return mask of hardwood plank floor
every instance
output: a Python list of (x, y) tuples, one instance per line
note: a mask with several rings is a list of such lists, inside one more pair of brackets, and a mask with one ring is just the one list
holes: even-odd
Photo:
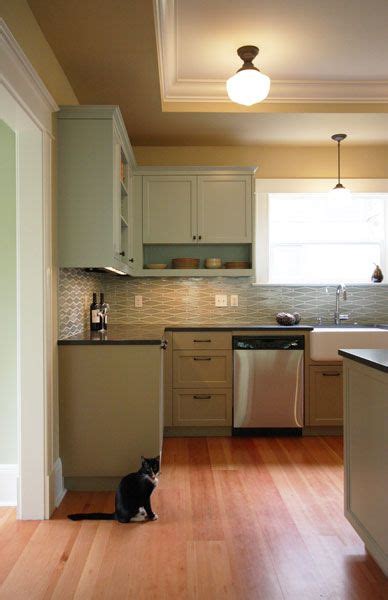
[(17, 522), (14, 509), (0, 509), (0, 600), (88, 600), (168, 600), (320, 600), (388, 600), (388, 581), (365, 551), (363, 543), (343, 516), (342, 442), (339, 438), (307, 437), (303, 438), (169, 438), (165, 440), (160, 484), (153, 497), (153, 508), (159, 515), (159, 521), (142, 524), (119, 524), (115, 522), (70, 522), (66, 517), (69, 512), (90, 511), (113, 511), (114, 493), (68, 493), (50, 522)]

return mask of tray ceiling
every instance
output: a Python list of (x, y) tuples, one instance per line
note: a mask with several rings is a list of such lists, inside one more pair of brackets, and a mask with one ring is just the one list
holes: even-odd
[(244, 0), (243, 4), (226, 0), (154, 0), (154, 8), (162, 100), (169, 103), (202, 102), (228, 102), (224, 81), (242, 65), (235, 52), (240, 45), (253, 44), (260, 47), (260, 53), (254, 64), (273, 79), (267, 103), (335, 103), (344, 102), (357, 103), (372, 102), (379, 103), (388, 101), (388, 45), (385, 40), (388, 20), (388, 2), (384, 0), (341, 2), (337, 0), (295, 0), (289, 3), (282, 0)]

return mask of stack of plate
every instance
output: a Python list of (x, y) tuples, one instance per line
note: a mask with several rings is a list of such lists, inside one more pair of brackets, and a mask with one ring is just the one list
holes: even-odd
[(198, 269), (200, 264), (200, 260), (195, 258), (176, 258), (172, 259), (172, 268), (177, 269)]

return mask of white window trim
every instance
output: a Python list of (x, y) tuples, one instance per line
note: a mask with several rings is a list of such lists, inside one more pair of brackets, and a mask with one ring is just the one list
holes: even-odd
[[(328, 192), (337, 184), (337, 179), (332, 179), (256, 179), (255, 192), (256, 199), (255, 222), (255, 255), (256, 279), (252, 285), (260, 286), (279, 287), (287, 286), (294, 287), (300, 287), (307, 286), (312, 287), (333, 286), (333, 283), (291, 283), (287, 282), (281, 283), (268, 283), (269, 267), (269, 243), (268, 220), (268, 194), (273, 193), (323, 193)], [(388, 193), (388, 179), (341, 179), (342, 183), (354, 193)], [(388, 243), (384, 248), (385, 263), (388, 267)], [(366, 282), (358, 284), (352, 282), (351, 286), (377, 286)], [(386, 231), (388, 231), (388, 211), (386, 211)], [(388, 281), (377, 285), (387, 287)]]

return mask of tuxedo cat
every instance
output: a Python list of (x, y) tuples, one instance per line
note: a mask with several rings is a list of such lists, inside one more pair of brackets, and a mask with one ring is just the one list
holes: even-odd
[(115, 501), (115, 513), (81, 513), (68, 515), (68, 518), (74, 521), (85, 520), (116, 520), (121, 523), (136, 522), (140, 522), (148, 520), (155, 520), (159, 518), (152, 510), (150, 500), (151, 495), (158, 483), (157, 475), (159, 474), (160, 461), (160, 457), (150, 458), (146, 458), (142, 456), (142, 463), (141, 467), (137, 472), (128, 474), (121, 480), (116, 492)]

